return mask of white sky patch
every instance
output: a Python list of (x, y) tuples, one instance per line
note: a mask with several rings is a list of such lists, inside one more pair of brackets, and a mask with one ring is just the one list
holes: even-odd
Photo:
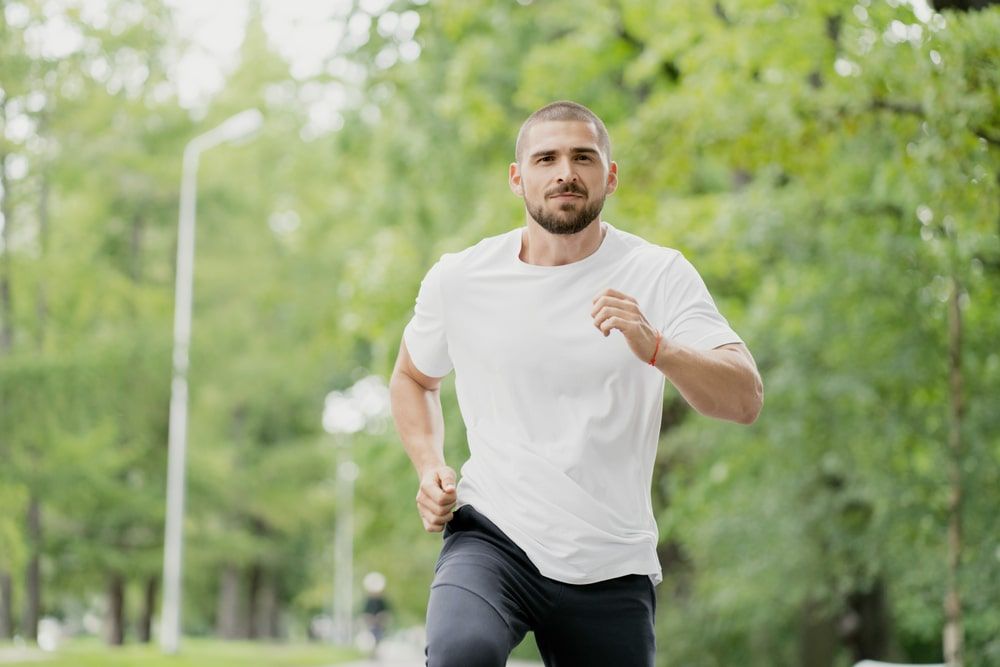
[(382, 14), (392, 4), (392, 0), (360, 0), (359, 4), (361, 9), (368, 14), (375, 16)]
[(30, 101), (23, 98), (16, 98), (7, 102), (6, 111), (6, 124), (0, 128), (0, 134), (13, 144), (22, 144), (36, 134), (36, 122), (25, 111), (25, 102)]
[[(421, 48), (414, 38), (421, 18), (414, 10), (391, 11), (392, 0), (259, 0), (263, 24), (270, 46), (288, 63), (291, 78), (306, 85), (300, 90), (290, 79), (287, 86), (273, 86), (267, 92), (267, 105), (301, 104), (307, 116), (302, 138), (311, 139), (343, 128), (345, 107), (359, 107), (366, 122), (376, 122), (379, 111), (360, 97), (359, 89), (367, 76), (366, 68), (345, 55), (367, 43), (374, 30), (388, 41), (375, 57), (376, 66), (383, 69), (419, 58)], [(248, 0), (166, 0), (182, 43), (168, 47), (169, 82), (147, 91), (149, 73), (135, 52), (121, 48), (113, 62), (103, 55), (91, 54), (85, 73), (114, 93), (124, 90), (131, 96), (147, 94), (158, 100), (168, 99), (175, 87), (179, 105), (197, 116), (204, 113), (211, 98), (225, 86), (227, 78), (238, 65), (239, 54), (253, 4)], [(1, 9), (10, 28), (23, 28), (26, 46), (33, 55), (59, 59), (86, 48), (83, 33), (63, 17), (66, 11), (75, 9), (86, 24), (116, 33), (142, 21), (141, 5), (124, 4), (112, 12), (108, 0), (48, 0), (43, 6), (43, 21), (33, 24), (31, 12), (23, 2), (8, 0)], [(27, 126), (27, 118), (11, 111), (8, 126), (0, 131), (11, 139), (22, 142), (32, 129)], [(323, 85), (309, 81), (326, 73), (337, 80)]]
[(26, 5), (18, 2), (12, 2), (7, 4), (3, 7), (5, 19), (9, 27), (14, 28), (23, 28), (30, 21), (30, 11)]
[(309, 141), (330, 132), (340, 131), (344, 124), (344, 119), (340, 111), (350, 100), (349, 88), (337, 83), (322, 84), (317, 82), (310, 82), (303, 85), (300, 96), (300, 100), (307, 112), (307, 123), (300, 133), (303, 140)]
[(834, 64), (834, 68), (838, 75), (842, 77), (857, 76), (861, 74), (861, 68), (859, 64), (843, 57), (838, 57)]
[(925, 24), (929, 23), (932, 19), (935, 13), (926, 0), (907, 0), (907, 3), (911, 8), (916, 18), (921, 22)]
[(418, 58), (421, 51), (420, 45), (415, 41), (409, 41), (399, 45), (399, 51), (401, 59), (405, 62), (410, 62)]
[(175, 65), (174, 77), (178, 88), (179, 103), (186, 108), (197, 106), (223, 87), (228, 73), (235, 66), (239, 48), (244, 37), (249, 8), (249, 4), (243, 0), (214, 0), (210, 3), (193, 0), (168, 0), (169, 5), (173, 8), (178, 32), (193, 45), (180, 55)]
[(81, 19), (85, 22), (94, 27), (101, 30), (107, 27), (110, 19), (106, 0), (81, 0), (80, 5)]
[(927, 206), (922, 204), (917, 207), (916, 212), (917, 217), (923, 225), (929, 225), (933, 220), (933, 211)]
[[(78, 51), (82, 48), (84, 40), (81, 32), (60, 14), (46, 17), (45, 23), (38, 23), (26, 26), (24, 33), (25, 46), (30, 56), (55, 59), (60, 59)], [(16, 9), (14, 10), (15, 20), (21, 20)]]
[(289, 62), (292, 76), (300, 80), (311, 78), (322, 73), (325, 63), (339, 47), (346, 31), (345, 21), (351, 8), (350, 1), (320, 2), (301, 0), (290, 2), (277, 2), (272, 0), (264, 5), (264, 25), (273, 47)]
[[(181, 106), (190, 108), (203, 104), (224, 86), (227, 75), (235, 68), (249, 15), (250, 3), (245, 0), (167, 0), (174, 11), (180, 34), (192, 42), (192, 47), (182, 54), (177, 66), (177, 82)], [(371, 18), (360, 14), (351, 17), (353, 25), (347, 23), (352, 4), (351, 0), (262, 0), (263, 25), (271, 46), (288, 62), (292, 77), (302, 80), (321, 74), (326, 63), (343, 45), (346, 35), (359, 45), (366, 41)], [(381, 0), (361, 3), (363, 10), (384, 11), (388, 4)], [(361, 36), (364, 22), (364, 42)]]
[(7, 175), (12, 181), (22, 179), (28, 174), (28, 160), (23, 154), (12, 154), (8, 156), (7, 165)]
[(381, 69), (387, 69), (393, 66), (396, 62), (398, 58), (398, 53), (395, 47), (391, 46), (386, 46), (377, 53), (374, 60), (375, 65)]

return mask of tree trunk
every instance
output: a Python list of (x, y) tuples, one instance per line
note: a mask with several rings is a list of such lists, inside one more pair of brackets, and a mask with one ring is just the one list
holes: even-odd
[(137, 630), (138, 638), (141, 643), (150, 643), (152, 634), (151, 630), (156, 600), (156, 595), (158, 579), (154, 574), (147, 578), (144, 593), (142, 610)]
[(277, 620), (277, 592), (273, 574), (257, 565), (252, 580), (256, 579), (252, 586), (253, 596), (253, 601), (250, 607), (250, 616), (251, 638), (275, 639), (278, 635)]
[[(49, 209), (50, 181), (48, 169), (43, 163), (41, 168), (38, 207), (40, 258), (43, 264), (46, 261), (49, 243)], [(38, 282), (36, 295), (37, 337), (37, 345), (40, 352), (44, 351), (48, 313), (48, 302), (45, 278), (44, 272)], [(40, 117), (38, 131), (39, 136), (43, 136), (47, 129), (48, 115), (43, 113)]]
[(839, 646), (839, 631), (836, 619), (824, 612), (821, 605), (814, 601), (807, 601), (804, 606), (802, 612), (802, 619), (799, 629), (799, 663), (804, 667), (833, 667)]
[(124, 618), (125, 596), (125, 579), (119, 572), (113, 572), (109, 578), (107, 588), (107, 599), (108, 607), (106, 621), (106, 641), (109, 645), (118, 646), (124, 644)]
[[(0, 355), (9, 355), (13, 349), (14, 335), (10, 253), (11, 231), (14, 223), (10, 201), (10, 185), (6, 171), (8, 154), (0, 151), (0, 218), (4, 222), (0, 234)], [(30, 559), (25, 573), (26, 589), (27, 594), (23, 611), (23, 631), (27, 639), (36, 639), (40, 608), (40, 568), (41, 526), (40, 507), (37, 499), (32, 496), (26, 518), (27, 528), (27, 539), (30, 552)], [(0, 639), (12, 639), (14, 632), (13, 578), (9, 570), (0, 570)], [(47, 221), (47, 180), (43, 184), (43, 197), (40, 203), (46, 205), (41, 211), (43, 222)], [(0, 100), (0, 128), (6, 124), (6, 97)]]
[(225, 565), (222, 570), (220, 578), (216, 623), (216, 633), (219, 638), (226, 639), (235, 639), (240, 638), (240, 605), (239, 574), (236, 567), (232, 565)]
[(0, 571), (0, 639), (13, 639), (13, 591), (12, 578), (9, 571)]
[(41, 607), (41, 588), (40, 567), (41, 545), (41, 512), (39, 500), (33, 494), (29, 501), (27, 516), (27, 539), (29, 547), (29, 560), (26, 568), (25, 581), (25, 602), (22, 627), (25, 638), (33, 641), (37, 639), (37, 630)]
[(255, 564), (251, 567), (248, 585), (247, 608), (246, 616), (248, 625), (247, 628), (247, 635), (249, 639), (257, 639), (259, 635), (258, 616), (258, 609), (260, 602), (260, 596), (263, 573), (261, 566), (259, 564)]
[[(13, 343), (13, 311), (11, 299), (10, 257), (9, 246), (13, 222), (9, 200), (9, 184), (6, 171), (7, 154), (0, 150), (0, 217), (3, 221), (3, 226), (0, 230), (0, 355), (6, 355), (10, 353)], [(14, 630), (13, 583), (10, 571), (0, 569), (0, 639), (12, 639)], [(0, 127), (6, 127), (6, 96), (0, 99)]]
[(947, 567), (947, 585), (944, 603), (945, 621), (943, 636), (944, 657), (948, 667), (963, 667), (963, 630), (962, 607), (958, 583), (961, 558), (961, 540), (962, 536), (961, 513), (963, 491), (961, 468), (961, 430), (964, 411), (962, 390), (961, 347), (962, 328), (961, 311), (961, 285), (953, 275), (948, 312), (949, 338), (949, 393), (950, 403), (949, 436), (949, 476), (950, 490), (948, 506)]
[[(10, 193), (6, 170), (8, 154), (0, 152), (0, 213), (4, 222), (0, 239), (0, 286), (0, 352), (9, 353), (13, 345), (13, 310), (11, 292), (10, 257), (10, 249), (11, 229), (13, 225), (12, 212), (10, 204)], [(6, 126), (6, 100), (2, 99), (0, 103), (0, 126)]]
[(280, 624), (280, 614), (281, 608), (279, 602), (277, 581), (276, 582), (272, 573), (266, 580), (261, 609), (262, 618), (266, 620), (266, 626), (265, 637), (272, 639), (278, 639), (281, 631)]
[(879, 577), (868, 591), (856, 591), (848, 596), (844, 638), (852, 654), (852, 663), (868, 660), (886, 660), (889, 656), (891, 625), (889, 615), (889, 607), (883, 580)]
[(140, 214), (133, 215), (130, 233), (129, 274), (133, 282), (137, 284), (142, 283), (143, 270), (143, 266), (142, 262), (143, 258), (144, 220)]

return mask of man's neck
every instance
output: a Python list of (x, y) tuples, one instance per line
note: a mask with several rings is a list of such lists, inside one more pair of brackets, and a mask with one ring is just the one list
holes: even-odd
[(596, 252), (600, 246), (607, 230), (606, 226), (598, 219), (591, 223), (583, 230), (575, 234), (554, 234), (547, 231), (528, 216), (527, 225), (521, 235), (521, 249), (519, 257), (524, 263), (543, 266), (558, 266), (577, 262)]

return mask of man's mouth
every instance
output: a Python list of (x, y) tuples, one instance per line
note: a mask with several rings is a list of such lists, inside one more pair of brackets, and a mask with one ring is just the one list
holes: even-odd
[(551, 198), (559, 199), (562, 198), (572, 198), (583, 197), (584, 195), (583, 193), (573, 190), (568, 190), (554, 193), (548, 196)]

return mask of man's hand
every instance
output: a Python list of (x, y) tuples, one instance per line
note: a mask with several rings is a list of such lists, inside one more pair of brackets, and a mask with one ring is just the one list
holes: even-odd
[(631, 350), (642, 361), (648, 363), (652, 357), (660, 334), (648, 321), (639, 308), (636, 299), (610, 288), (602, 291), (594, 299), (591, 315), (595, 326), (607, 337), (613, 328), (619, 330), (624, 336)]
[(446, 524), (453, 518), (452, 510), (457, 501), (456, 484), (456, 472), (451, 468), (443, 465), (429, 468), (421, 475), (420, 487), (416, 499), (418, 510), (425, 529), (429, 532), (441, 532)]

